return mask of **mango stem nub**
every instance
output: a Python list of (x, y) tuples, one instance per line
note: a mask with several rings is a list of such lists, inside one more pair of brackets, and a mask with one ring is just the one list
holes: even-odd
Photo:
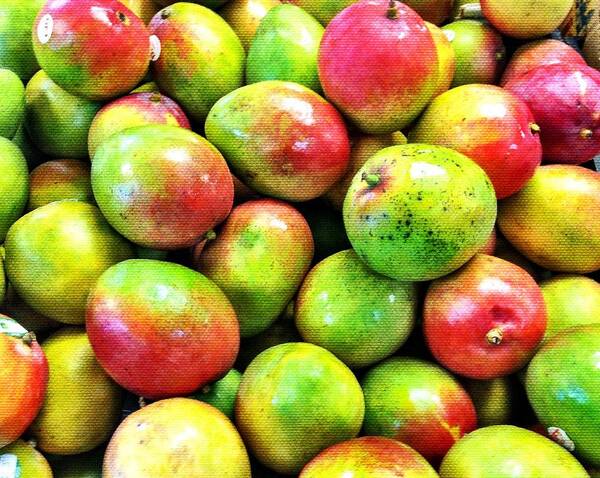
[(492, 345), (500, 345), (502, 341), (503, 337), (503, 332), (501, 328), (499, 327), (494, 327), (489, 331), (487, 332), (486, 337), (487, 342)]
[(579, 135), (582, 139), (588, 139), (592, 138), (593, 134), (593, 132), (591, 129), (587, 128), (584, 128), (580, 130)]
[(539, 125), (535, 123), (530, 123), (529, 125), (531, 133), (534, 134), (539, 134), (541, 130), (541, 129)]
[(397, 1), (395, 0), (390, 0), (386, 14), (387, 18), (393, 20), (394, 20), (398, 18), (398, 10)]
[(30, 331), (21, 337), (21, 338), (24, 343), (29, 346), (35, 341), (36, 337), (34, 332)]
[(369, 187), (372, 188), (376, 186), (380, 183), (381, 179), (379, 175), (378, 174), (370, 173), (366, 173), (366, 172), (362, 174), (362, 178), (361, 179), (366, 182)]
[(140, 409), (146, 407), (147, 405), (146, 401), (144, 397), (140, 396), (138, 399), (138, 405)]

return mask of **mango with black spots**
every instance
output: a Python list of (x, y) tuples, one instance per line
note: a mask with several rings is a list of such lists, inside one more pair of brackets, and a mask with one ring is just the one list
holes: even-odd
[(151, 52), (151, 47), (148, 29), (140, 19), (123, 4), (115, 0), (49, 0), (38, 14), (31, 33), (35, 55), (41, 67), (53, 81), (71, 94), (94, 100), (103, 100), (123, 95), (132, 89), (141, 81), (149, 67)]
[(305, 219), (294, 207), (276, 199), (260, 199), (245, 202), (235, 208), (214, 241), (209, 241), (195, 264), (198, 270), (216, 283), (228, 297), (236, 311), (242, 337), (250, 337), (266, 330), (283, 311), (296, 292), (309, 268), (313, 257), (314, 245), (310, 229)]
[(99, 208), (113, 227), (128, 239), (138, 245), (150, 248), (169, 250), (189, 247), (203, 239), (205, 234), (220, 223), (228, 216), (233, 204), (233, 180), (228, 167), (221, 153), (203, 137), (189, 130), (176, 126), (161, 124), (148, 124), (125, 129), (111, 136), (97, 149), (92, 162), (91, 175), (93, 192)]
[(451, 374), (436, 364), (418, 359), (403, 357), (394, 357), (378, 364), (368, 371), (361, 380), (366, 406), (364, 426), (364, 434), (394, 438), (410, 446), (434, 464), (438, 464), (450, 448), (463, 436), (476, 428), (476, 411), (471, 399), (465, 390)]
[(94, 204), (94, 199), (91, 185), (90, 170), (90, 165), (82, 160), (55, 160), (44, 162), (30, 172), (30, 189), (27, 207), (29, 211), (55, 201), (66, 199), (78, 200)]
[(537, 168), (533, 176), (518, 193), (500, 202), (498, 214), (498, 225), (501, 232), (512, 245), (528, 259), (537, 264), (552, 271), (582, 274), (593, 272), (600, 268), (600, 224), (596, 219), (600, 204), (600, 173), (576, 165), (546, 165)]
[(132, 257), (133, 251), (130, 244), (110, 227), (96, 206), (76, 200), (64, 200), (47, 204), (32, 211), (22, 217), (11, 226), (5, 241), (6, 257), (5, 265), (8, 278), (18, 295), (37, 312), (63, 323), (84, 324), (86, 302), (89, 291), (101, 274), (112, 265)]
[(236, 401), (235, 417), (238, 429), (248, 447), (259, 461), (274, 471), (284, 474), (296, 474), (320, 451), (338, 442), (353, 438), (360, 432), (364, 414), (364, 400), (362, 391), (356, 377), (343, 363), (327, 350), (312, 344), (302, 343), (287, 343), (269, 348), (255, 358), (244, 373)]
[(82, 453), (91, 450), (108, 440), (119, 421), (122, 395), (122, 390), (106, 373), (97, 361), (84, 328), (66, 327), (56, 332), (43, 342), (42, 348), (47, 358), (49, 367), (49, 382), (43, 405), (30, 430), (41, 451), (60, 455), (70, 455)]
[(55, 158), (86, 159), (88, 155), (87, 141), (89, 129), (96, 114), (101, 109), (102, 103), (73, 95), (62, 88), (51, 79), (44, 70), (39, 70), (27, 84), (25, 92), (26, 104), (24, 125), (32, 142), (45, 154)]
[(572, 327), (564, 330), (548, 340), (540, 349), (527, 368), (526, 379), (526, 388), (528, 399), (542, 425), (577, 456), (590, 465), (600, 467), (600, 449), (598, 445), (598, 430), (600, 426), (600, 369), (599, 365), (600, 349), (600, 323)]
[(323, 26), (313, 17), (300, 7), (289, 4), (283, 4), (270, 9), (260, 23), (252, 40), (248, 53), (246, 68), (246, 80), (248, 84), (269, 80), (278, 80), (295, 82), (303, 85), (317, 92), (321, 91), (317, 68), (317, 60), (320, 42), (324, 31)]
[(105, 454), (102, 478), (146, 478), (150, 476), (154, 478), (204, 478), (209, 477), (232, 478), (251, 478), (248, 454), (237, 430), (227, 417), (215, 408), (199, 401), (187, 398), (170, 398), (153, 403), (129, 415), (120, 425), (112, 437)]
[(479, 429), (469, 434), (459, 441), (448, 453), (444, 459), (439, 470), (440, 478), (590, 478), (581, 464), (565, 449), (548, 439), (532, 431), (510, 425), (497, 425)]
[(302, 471), (298, 478), (345, 478), (350, 476), (365, 478), (439, 478), (432, 466), (417, 452), (406, 444), (389, 438), (372, 436), (365, 436), (336, 444), (328, 448), (315, 457)]
[(206, 137), (222, 152), (237, 177), (249, 187), (262, 194), (290, 201), (306, 201), (320, 196), (342, 177), (348, 165), (350, 146), (348, 135), (342, 116), (329, 102), (315, 92), (297, 83), (272, 80), (244, 86), (219, 99), (210, 111), (205, 124)]
[(359, 258), (352, 249), (329, 256), (314, 267), (304, 280), (297, 297), (295, 310), (296, 326), (305, 341), (321, 346), (334, 354), (350, 367), (364, 367), (379, 361), (393, 354), (406, 340), (414, 327), (417, 304), (417, 291), (414, 283), (397, 281), (371, 271)]
[(344, 221), (349, 239), (356, 253), (371, 269), (394, 279), (408, 281), (425, 281), (446, 275), (462, 266), (486, 243), (493, 229), (496, 217), (496, 199), (492, 184), (483, 170), (468, 157), (445, 147), (421, 144), (407, 144), (382, 149), (367, 161), (354, 177), (344, 202)]
[(245, 52), (240, 40), (230, 26), (218, 14), (203, 6), (185, 2), (178, 2), (159, 11), (153, 18), (149, 26), (151, 34), (155, 36), (160, 44), (160, 51), (152, 63), (152, 72), (153, 78), (163, 92), (180, 104), (193, 121), (202, 122), (215, 102), (224, 95), (242, 86), (244, 79)]
[(0, 169), (2, 172), (0, 179), (0, 195), (2, 198), (0, 205), (0, 241), (6, 237), (7, 232), (13, 223), (18, 220), (25, 208), (29, 191), (29, 183), (28, 168), (26, 160), (19, 148), (14, 143), (3, 137), (0, 137)]

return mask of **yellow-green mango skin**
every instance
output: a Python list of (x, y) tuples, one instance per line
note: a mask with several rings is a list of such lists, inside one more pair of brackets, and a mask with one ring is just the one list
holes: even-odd
[(482, 13), (491, 24), (505, 35), (521, 39), (528, 39), (541, 37), (550, 33), (560, 26), (573, 6), (575, 0), (546, 0), (542, 1), (536, 0), (480, 0)]
[(292, 0), (289, 2), (302, 8), (318, 20), (322, 25), (326, 26), (331, 20), (331, 19), (348, 6), (356, 2), (358, 0)]
[[(7, 282), (4, 264), (5, 258), (5, 252), (4, 247), (0, 246), (0, 305), (4, 305), (4, 301), (6, 297), (7, 289)], [(30, 330), (29, 327), (25, 329)]]
[(492, 231), (496, 217), (496, 199), (492, 184), (487, 176), (477, 164), (462, 154), (444, 147), (416, 143), (389, 147), (381, 150), (369, 159), (354, 177), (344, 203), (344, 220), (349, 239), (356, 253), (374, 270), (391, 278), (408, 281), (426, 281), (446, 275), (462, 266), (486, 243)]
[(241, 382), (242, 374), (235, 369), (231, 369), (224, 377), (217, 381), (202, 388), (191, 397), (211, 405), (219, 410), (233, 421), (235, 401), (238, 389)]
[(426, 25), (430, 32), (437, 50), (438, 60), (438, 69), (439, 73), (438, 78), (438, 86), (433, 96), (433, 98), (448, 90), (452, 84), (456, 68), (456, 56), (451, 43), (443, 30), (432, 23), (426, 22)]
[(509, 425), (498, 425), (479, 429), (467, 435), (454, 445), (444, 459), (439, 470), (440, 478), (590, 478), (581, 464), (564, 448), (539, 434), (528, 430)]
[(250, 463), (244, 444), (232, 423), (218, 409), (199, 401), (187, 398), (172, 398), (153, 403), (129, 415), (121, 424), (111, 439), (104, 458), (103, 478), (173, 478), (177, 477), (194, 478), (250, 478)]
[(600, 324), (588, 324), (569, 328), (557, 334), (544, 344), (530, 363), (526, 375), (526, 385), (527, 397), (537, 416), (544, 427), (556, 427), (562, 429), (574, 444), (574, 454), (592, 466), (600, 467), (600, 448), (598, 444), (598, 431), (600, 427), (600, 369), (599, 365), (600, 349)]
[(96, 114), (101, 107), (101, 103), (72, 95), (53, 82), (44, 71), (40, 70), (31, 79), (28, 83), (25, 90), (26, 105), (25, 114), (25, 127), (35, 145), (44, 153), (55, 158), (84, 159), (88, 157), (87, 141), (89, 128)]
[(0, 137), (0, 170), (2, 173), (0, 176), (0, 196), (2, 200), (0, 203), (0, 243), (4, 240), (8, 230), (15, 221), (21, 216), (26, 204), (29, 191), (29, 179), (27, 162), (20, 150), (16, 145), (4, 137)]
[(30, 429), (41, 451), (61, 455), (69, 455), (83, 453), (97, 447), (108, 439), (116, 426), (120, 416), (122, 391), (110, 378), (97, 362), (85, 331), (79, 328), (69, 327), (58, 330), (41, 345), (49, 363), (49, 380), (44, 405)]
[(484, 427), (496, 425), (508, 424), (512, 416), (512, 408), (514, 405), (514, 389), (515, 385), (512, 378), (508, 377), (501, 377), (489, 380), (467, 380), (465, 384), (465, 388), (470, 395), (476, 408), (478, 425), (480, 427)]
[(348, 368), (331, 353), (316, 345), (304, 343), (286, 343), (268, 349), (255, 358), (244, 373), (237, 398), (235, 413), (237, 426), (245, 442), (259, 461), (276, 472), (284, 474), (296, 474), (319, 452), (335, 443), (355, 437), (361, 428), (364, 414), (364, 398), (357, 379)]
[(223, 291), (235, 308), (242, 337), (250, 337), (267, 329), (278, 317), (296, 292), (309, 268), (313, 257), (314, 245), (310, 228), (300, 213), (290, 205), (274, 199), (262, 199), (243, 203), (234, 209), (215, 240), (208, 243), (199, 258), (198, 270), (216, 283)]
[(260, 22), (271, 8), (281, 4), (280, 0), (229, 0), (219, 12), (219, 13), (237, 34), (245, 50), (248, 51), (252, 40)]
[(10, 229), (5, 240), (7, 277), (20, 297), (37, 312), (63, 323), (80, 324), (84, 323), (86, 301), (89, 291), (101, 274), (112, 265), (133, 257), (134, 253), (129, 243), (112, 229), (95, 206), (75, 200), (64, 200), (51, 203), (34, 210), (22, 217)]
[(248, 84), (269, 80), (278, 80), (295, 82), (303, 85), (317, 92), (322, 92), (317, 69), (317, 60), (320, 41), (324, 31), (323, 26), (309, 14), (301, 8), (290, 4), (284, 4), (272, 8), (261, 21), (255, 34), (248, 52), (246, 71), (246, 80)]
[(539, 283), (543, 295), (548, 315), (548, 323), (544, 340), (547, 340), (558, 333), (570, 327), (595, 323), (600, 323), (600, 284), (589, 277), (578, 275), (558, 275)]
[(23, 84), (17, 74), (10, 70), (0, 68), (0, 91), (2, 91), (2, 97), (0, 100), (0, 137), (4, 137), (10, 139), (14, 137), (24, 117), (25, 105), (25, 89)]
[(442, 27), (454, 50), (456, 65), (451, 87), (474, 83), (493, 84), (497, 81), (505, 62), (506, 53), (502, 38), (491, 26), (479, 20), (466, 19), (453, 22)]
[(8, 0), (0, 3), (0, 68), (6, 68), (14, 71), (25, 83), (38, 70), (39, 66), (34, 54), (31, 38), (31, 33), (34, 21), (38, 12), (46, 0)]
[(498, 225), (501, 232), (515, 248), (533, 262), (552, 271), (583, 274), (595, 271), (600, 268), (600, 223), (597, 219), (600, 208), (600, 173), (578, 166), (570, 165), (545, 165), (537, 168), (531, 180), (516, 194), (500, 202), (498, 214)]
[(297, 327), (305, 341), (318, 345), (330, 351), (350, 367), (362, 367), (370, 365), (391, 355), (406, 341), (414, 325), (416, 310), (416, 288), (414, 283), (397, 281), (373, 272), (361, 261), (351, 248), (328, 257), (314, 267), (306, 277), (298, 294), (295, 310)]
[(89, 163), (76, 160), (54, 160), (43, 163), (35, 168), (30, 174), (30, 189), (27, 209), (30, 211), (49, 203), (65, 199), (73, 199), (94, 204), (94, 199), (91, 184)]
[(158, 4), (152, 0), (120, 0), (123, 4), (139, 17), (144, 23), (144, 24), (148, 24), (159, 9)]
[(36, 333), (44, 333), (52, 329), (59, 328), (62, 324), (46, 317), (35, 311), (20, 298), (16, 293), (13, 286), (7, 282), (6, 287), (6, 292), (2, 306), (1, 312), (16, 321), (27, 330)]
[(16, 134), (12, 139), (13, 143), (18, 146), (25, 158), (30, 169), (34, 168), (40, 164), (51, 159), (41, 152), (31, 139), (29, 134), (26, 130), (24, 120), (17, 130)]
[(199, 122), (203, 121), (214, 103), (220, 98), (243, 84), (245, 57), (244, 49), (238, 37), (228, 24), (216, 13), (203, 6), (184, 2), (180, 2), (165, 8), (156, 14), (149, 25), (152, 34), (157, 36), (161, 43), (161, 52), (159, 58), (152, 63), (153, 78), (163, 92), (180, 104), (192, 119)]
[(20, 439), (0, 449), (0, 460), (2, 460), (4, 455), (15, 455), (17, 458), (17, 471), (16, 478), (53, 478), (53, 474), (49, 464), (45, 457), (32, 446)]

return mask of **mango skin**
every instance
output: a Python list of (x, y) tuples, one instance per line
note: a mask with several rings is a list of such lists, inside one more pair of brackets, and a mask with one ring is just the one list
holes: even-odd
[(456, 69), (456, 55), (450, 41), (442, 29), (431, 23), (425, 22), (427, 27), (431, 34), (435, 45), (438, 57), (438, 85), (432, 98), (434, 98), (448, 90), (452, 84)]
[(67, 199), (73, 199), (94, 204), (94, 199), (91, 184), (89, 164), (76, 160), (53, 160), (41, 164), (30, 173), (30, 189), (27, 207), (28, 212), (51, 202)]
[(263, 199), (245, 202), (234, 209), (215, 240), (209, 242), (201, 254), (197, 263), (197, 269), (217, 284), (225, 293), (234, 307), (240, 324), (241, 337), (250, 337), (267, 329), (278, 317), (296, 292), (309, 268), (313, 257), (314, 245), (310, 228), (300, 213), (290, 205), (274, 199)]
[(426, 281), (446, 275), (462, 266), (486, 243), (492, 231), (496, 217), (496, 200), (492, 184), (481, 168), (466, 156), (444, 147), (419, 144), (409, 144), (385, 148), (370, 158), (354, 177), (344, 203), (344, 220), (349, 239), (358, 255), (374, 270), (391, 278), (408, 281)]
[(361, 428), (364, 412), (364, 397), (357, 380), (350, 370), (331, 353), (315, 345), (304, 343), (286, 343), (268, 349), (256, 357), (244, 373), (237, 398), (235, 412), (238, 429), (245, 442), (258, 460), (276, 472), (284, 474), (297, 474), (317, 453), (335, 443), (355, 437)]
[(0, 449), (0, 461), (4, 454), (9, 454), (17, 456), (17, 476), (20, 478), (53, 478), (53, 474), (49, 464), (45, 457), (32, 446), (28, 443), (20, 439), (7, 446)]
[(583, 467), (569, 452), (550, 440), (532, 431), (509, 425), (498, 425), (479, 429), (467, 435), (454, 446), (445, 457), (439, 470), (440, 478), (590, 478)]
[(343, 10), (347, 7), (356, 2), (356, 0), (291, 0), (290, 3), (302, 8), (318, 20), (323, 26), (327, 26), (330, 21)]
[(0, 91), (4, 92), (0, 104), (0, 137), (4, 137), (9, 139), (13, 138), (24, 117), (25, 105), (25, 89), (23, 83), (15, 73), (10, 70), (0, 68)]
[(545, 302), (548, 315), (548, 323), (544, 340), (548, 339), (560, 332), (574, 326), (596, 323), (600, 323), (600, 284), (589, 277), (577, 275), (557, 275), (539, 283)]
[(2, 198), (0, 205), (0, 241), (4, 240), (8, 230), (11, 226), (21, 215), (25, 207), (29, 190), (29, 181), (27, 163), (23, 155), (17, 146), (6, 138), (0, 137), (0, 169), (2, 172), (0, 179), (0, 195)]
[(246, 71), (246, 80), (248, 84), (269, 80), (278, 80), (295, 82), (303, 85), (317, 92), (322, 92), (317, 69), (317, 61), (319, 46), (324, 29), (318, 21), (304, 10), (294, 5), (284, 4), (272, 8), (261, 21), (255, 34), (248, 52)]
[(278, 5), (283, 4), (278, 0), (230, 0), (220, 9), (219, 13), (226, 21), (236, 33), (247, 53), (255, 33), (261, 21), (270, 9)]
[(209, 405), (189, 398), (173, 398), (155, 402), (129, 415), (120, 425), (111, 439), (104, 458), (103, 478), (119, 478), (125, 476), (129, 478), (172, 478), (179, 475), (188, 478), (220, 477), (225, 478), (250, 478), (250, 463), (244, 444), (232, 423), (221, 412)]
[(453, 0), (407, 0), (405, 3), (416, 11), (425, 21), (430, 22), (435, 25), (440, 25), (448, 18), (453, 4)]
[(0, 68), (4, 68), (14, 71), (24, 83), (29, 80), (34, 73), (40, 69), (34, 54), (31, 38), (32, 27), (38, 12), (44, 4), (46, 0), (15, 0), (8, 2), (3, 2), (0, 6)]
[(211, 405), (216, 408), (224, 414), (231, 420), (233, 420), (235, 403), (237, 393), (243, 375), (235, 369), (231, 369), (223, 378), (203, 387), (191, 397)]
[(206, 7), (189, 3), (181, 2), (167, 7), (157, 13), (149, 24), (151, 33), (159, 38), (161, 45), (160, 57), (152, 63), (153, 78), (163, 92), (179, 103), (193, 120), (200, 122), (204, 120), (210, 109), (218, 99), (239, 87), (243, 84), (245, 53), (239, 38), (227, 23), (218, 15)]
[(85, 332), (82, 328), (66, 327), (53, 334), (42, 344), (42, 348), (47, 357), (50, 371), (47, 391), (42, 409), (29, 429), (37, 442), (39, 449), (47, 453), (63, 455), (79, 454), (93, 449), (108, 439), (116, 426), (120, 417), (122, 391), (110, 378), (96, 360), (91, 345)]
[(28, 213), (13, 224), (6, 237), (6, 271), (10, 282), (18, 294), (36, 311), (58, 321), (71, 324), (82, 324), (85, 319), (85, 307), (89, 291), (100, 275), (110, 266), (133, 256), (131, 246), (112, 229), (96, 207), (79, 201), (65, 200), (48, 204)]
[(45, 71), (41, 70), (31, 78), (26, 87), (25, 94), (26, 98), (25, 127), (33, 143), (46, 155), (57, 158), (84, 159), (88, 157), (87, 139), (90, 126), (96, 114), (101, 107), (101, 103), (72, 95), (63, 89), (48, 77)]
[(512, 416), (512, 409), (514, 405), (514, 389), (516, 385), (511, 377), (506, 376), (488, 380), (467, 380), (464, 386), (471, 397), (477, 412), (477, 422), (479, 428), (495, 425), (508, 424)]
[(501, 232), (510, 242), (516, 248), (531, 261), (553, 271), (583, 274), (595, 271), (600, 268), (600, 222), (596, 221), (597, 213), (600, 208), (600, 175), (596, 172), (576, 165), (545, 165), (537, 168), (531, 180), (516, 194), (499, 203), (498, 224)]
[(157, 3), (152, 0), (119, 0), (142, 20), (147, 26), (159, 9)]
[(394, 357), (372, 367), (363, 377), (361, 383), (365, 397), (366, 410), (363, 427), (365, 434), (394, 438), (412, 447), (432, 463), (437, 464), (451, 447), (465, 434), (476, 428), (476, 414), (474, 406), (468, 394), (453, 376), (438, 365), (418, 359), (403, 357)]
[(566, 329), (546, 342), (533, 359), (528, 367), (526, 377), (526, 388), (528, 399), (541, 423), (546, 427), (557, 427), (563, 430), (575, 445), (575, 454), (589, 464), (596, 467), (600, 466), (600, 450), (598, 446), (597, 435), (600, 424), (600, 368), (598, 368), (598, 358), (600, 354), (600, 324), (589, 324)]
[(560, 26), (569, 13), (574, 4), (574, 0), (546, 0), (541, 4), (535, 0), (512, 0), (508, 3), (504, 0), (480, 0), (482, 12), (486, 19), (496, 28), (504, 34), (511, 37), (521, 39), (528, 39), (541, 37), (550, 33)]
[(450, 41), (455, 53), (456, 67), (451, 87), (474, 83), (492, 84), (496, 83), (505, 63), (506, 51), (502, 38), (490, 25), (478, 20), (465, 19), (453, 22), (441, 27)]
[(343, 478), (350, 473), (354, 476), (362, 478), (438, 478), (437, 474), (428, 462), (414, 450), (405, 444), (388, 438), (367, 436), (342, 442), (326, 449), (314, 458), (302, 471), (298, 478)]
[(372, 272), (351, 249), (329, 256), (314, 267), (306, 277), (298, 294), (295, 310), (296, 324), (305, 341), (318, 345), (332, 352), (350, 367), (364, 367), (379, 361), (394, 353), (407, 339), (415, 323), (416, 307), (416, 288), (414, 284), (400, 282)]
[(206, 136), (224, 155), (236, 176), (249, 187), (262, 194), (290, 201), (306, 201), (318, 197), (342, 177), (348, 165), (350, 145), (343, 118), (333, 106), (318, 94), (297, 83), (274, 80), (251, 84), (238, 89), (221, 98), (212, 108), (205, 123)]
[(227, 165), (221, 153), (203, 137), (184, 128), (161, 124), (151, 124), (125, 129), (110, 137), (100, 145), (93, 158), (91, 173), (92, 187), (98, 205), (110, 224), (126, 238), (138, 245), (151, 248), (168, 250), (190, 247), (203, 238), (204, 234), (223, 221), (229, 214), (233, 201), (233, 181)]

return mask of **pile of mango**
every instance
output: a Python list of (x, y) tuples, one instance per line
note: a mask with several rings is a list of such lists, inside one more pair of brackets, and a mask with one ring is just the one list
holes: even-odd
[(600, 157), (600, 7), (586, 0), (189, 0), (5, 0), (0, 3), (0, 373), (0, 478), (517, 478), (600, 478), (600, 174), (593, 160)]

